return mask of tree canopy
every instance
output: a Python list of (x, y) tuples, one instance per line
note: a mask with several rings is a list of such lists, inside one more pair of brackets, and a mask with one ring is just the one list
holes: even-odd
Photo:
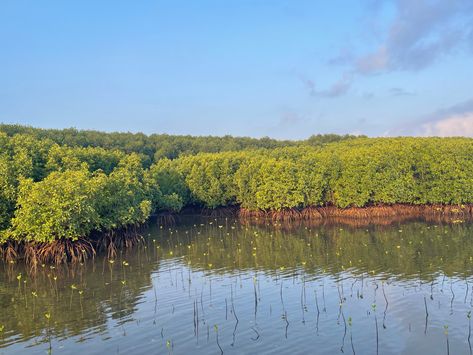
[(45, 130), (22, 126), (0, 125), (0, 238), (4, 241), (8, 239), (44, 242), (60, 239), (77, 239), (98, 232), (107, 232), (144, 223), (150, 215), (163, 211), (178, 212), (187, 205), (214, 209), (219, 207), (238, 206), (255, 211), (276, 211), (318, 206), (359, 207), (402, 203), (416, 205), (434, 204), (457, 205), (473, 203), (473, 140), (468, 138), (374, 138), (328, 135), (313, 136), (305, 141), (279, 141), (266, 138), (201, 137), (154, 135), (68, 130)]

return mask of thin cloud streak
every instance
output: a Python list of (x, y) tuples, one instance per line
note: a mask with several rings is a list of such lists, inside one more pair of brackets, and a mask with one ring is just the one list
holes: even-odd
[(318, 90), (314, 81), (313, 80), (299, 74), (299, 79), (302, 83), (307, 91), (308, 91), (310, 96), (314, 97), (333, 98), (339, 97), (345, 95), (350, 89), (352, 85), (353, 79), (353, 74), (349, 73), (344, 73), (339, 80), (327, 89), (323, 90)]
[(389, 93), (393, 96), (399, 97), (400, 96), (415, 96), (415, 93), (408, 91), (402, 88), (397, 87), (393, 87), (389, 89)]

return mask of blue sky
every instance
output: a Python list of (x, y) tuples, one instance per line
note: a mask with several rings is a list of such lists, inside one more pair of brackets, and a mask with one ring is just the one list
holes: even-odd
[(374, 136), (397, 135), (473, 135), (473, 0), (347, 0), (343, 1), (263, 0), (136, 1), (50, 0), (0, 0), (0, 121), (52, 128), (72, 127), (113, 131), (205, 135), (269, 136), (279, 138), (304, 138), (317, 133), (350, 133)]

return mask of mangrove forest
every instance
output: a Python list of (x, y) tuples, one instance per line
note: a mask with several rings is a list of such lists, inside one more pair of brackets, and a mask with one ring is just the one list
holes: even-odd
[(301, 141), (280, 141), (268, 138), (200, 137), (81, 131), (73, 129), (51, 130), (12, 125), (0, 125), (0, 238), (2, 259), (12, 263), (22, 258), (34, 266), (43, 263), (81, 262), (102, 250), (113, 256), (120, 247), (131, 245), (140, 237), (139, 228), (154, 215), (170, 223), (183, 210), (216, 216), (235, 215), (245, 218), (280, 220), (321, 219), (333, 217), (366, 218), (389, 216), (450, 216), (454, 222), (471, 215), (473, 199), (473, 140), (468, 138), (372, 138), (352, 136), (320, 135)]

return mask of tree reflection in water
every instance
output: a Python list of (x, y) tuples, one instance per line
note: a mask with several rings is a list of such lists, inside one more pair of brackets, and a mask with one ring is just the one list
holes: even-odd
[[(235, 353), (312, 351), (316, 345), (320, 353), (349, 352), (374, 353), (378, 344), (380, 353), (419, 352), (442, 353), (448, 339), (450, 353), (469, 353), (468, 338), (472, 299), (471, 282), (473, 259), (473, 223), (457, 223), (395, 222), (388, 225), (351, 225), (337, 223), (284, 225), (269, 223), (250, 224), (230, 219), (189, 218), (172, 227), (150, 226), (144, 245), (124, 252), (112, 261), (100, 256), (86, 264), (57, 268), (45, 265), (33, 276), (20, 265), (5, 265), (0, 277), (0, 348), (10, 353), (22, 353), (27, 346), (30, 352), (44, 352), (51, 338), (53, 352), (71, 353), (79, 351), (95, 352), (146, 351), (214, 353), (222, 351)], [(447, 325), (449, 337), (441, 336)]]

